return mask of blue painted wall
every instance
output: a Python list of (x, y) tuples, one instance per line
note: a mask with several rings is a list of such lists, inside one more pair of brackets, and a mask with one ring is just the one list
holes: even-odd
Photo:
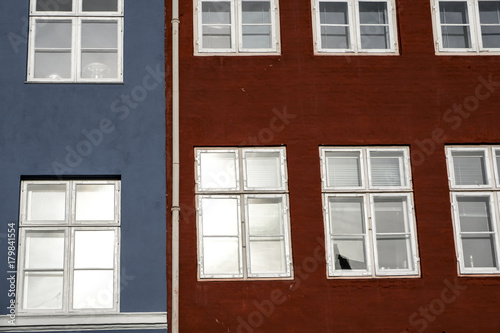
[[(121, 177), (121, 295), (121, 312), (166, 312), (166, 254), (165, 159), (164, 0), (124, 0), (124, 84), (26, 84), (28, 13), (29, 0), (1, 0), (0, 5), (0, 314), (5, 314), (9, 303), (7, 278), (7, 223), (18, 223), (20, 178), (24, 176), (116, 175)], [(92, 132), (92, 140), (87, 137)]]

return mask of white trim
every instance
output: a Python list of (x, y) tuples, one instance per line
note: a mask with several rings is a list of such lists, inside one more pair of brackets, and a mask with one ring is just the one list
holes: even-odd
[[(476, 147), (446, 147), (446, 157), (448, 162), (447, 164), (448, 168), (449, 182), (450, 189), (457, 190), (473, 189), (478, 190), (482, 190), (492, 188), (494, 183), (492, 180), (489, 149), (483, 146), (478, 146)], [(453, 154), (456, 152), (482, 152), (484, 157), (484, 166), (485, 170), (486, 184), (470, 185), (457, 185), (455, 175)]]
[[(416, 223), (413, 200), (413, 190), (409, 152), (409, 147), (355, 147), (320, 147), (322, 187), (322, 197), (325, 228), (326, 253), (327, 261), (327, 278), (381, 278), (394, 276), (401, 277), (420, 277), (420, 271)], [(331, 228), (329, 199), (333, 197), (359, 197), (363, 198), (363, 211), (367, 270), (336, 270), (331, 238), (333, 236)], [(383, 270), (379, 269), (377, 253), (374, 202), (375, 197), (386, 197), (404, 198), (405, 204), (405, 233), (409, 239), (407, 253), (409, 269), (391, 269)], [(359, 162), (362, 186), (357, 186), (337, 188), (327, 186), (327, 157), (328, 152), (358, 152), (360, 157)], [(402, 186), (371, 186), (370, 157), (371, 152), (380, 152), (399, 153), (395, 157), (400, 160), (399, 167), (401, 179), (406, 183)]]
[[(240, 56), (271, 55), (281, 55), (279, 7), (279, 0), (263, 0), (269, 2), (270, 6), (271, 48), (243, 48), (242, 41), (243, 41), (242, 32), (242, 1), (253, 1), (251, 0), (194, 0), (193, 13), (194, 36), (193, 40), (194, 50), (194, 55), (199, 56), (211, 56), (215, 55), (222, 56), (232, 56), (236, 55)], [(230, 15), (231, 21), (230, 25), (231, 41), (231, 48), (206, 48), (202, 47), (203, 39), (202, 6), (204, 2), (228, 2), (230, 5)]]
[[(395, 0), (311, 0), (312, 11), (313, 27), (314, 54), (319, 55), (382, 55), (399, 55), (398, 37), (397, 28), (397, 13), (395, 9), (396, 5)], [(362, 49), (361, 39), (359, 11), (359, 1), (366, 2), (385, 2), (387, 7), (387, 24), (389, 37), (387, 49)], [(320, 12), (319, 8), (321, 2), (328, 2), (347, 3), (348, 26), (350, 47), (345, 49), (335, 49), (323, 48), (321, 45), (321, 33)]]
[[(457, 55), (461, 56), (480, 55), (500, 55), (500, 46), (492, 48), (486, 48), (483, 46), (479, 7), (479, 1), (484, 2), (497, 0), (431, 0), (431, 5), (434, 41), (435, 41), (435, 55)], [(470, 48), (446, 48), (443, 46), (441, 22), (439, 4), (442, 2), (462, 2), (467, 5), (468, 25), (469, 28)]]
[[(118, 12), (81, 12), (82, 0), (73, 0), (73, 11), (69, 12), (46, 11), (40, 12), (36, 12), (36, 0), (31, 0), (30, 7), (30, 21), (28, 51), (27, 82), (46, 83), (123, 83), (123, 33), (124, 29), (123, 6), (123, 0), (117, 0), (118, 4)], [(72, 29), (71, 33), (70, 68), (70, 78), (57, 78), (53, 77), (35, 78), (35, 55), (36, 51), (35, 46), (37, 22), (42, 22), (45, 21), (66, 21), (71, 22)], [(81, 67), (82, 49), (81, 45), (82, 41), (82, 21), (94, 21), (101, 22), (106, 21), (113, 22), (117, 22), (117, 36), (116, 55), (117, 59), (116, 68), (116, 77), (106, 78), (83, 78)]]
[(55, 331), (74, 331), (97, 330), (112, 330), (153, 329), (167, 329), (167, 312), (135, 312), (133, 313), (126, 313), (104, 314), (100, 313), (86, 314), (46, 315), (29, 315), (15, 314), (14, 326), (8, 322), (13, 319), (7, 315), (0, 316), (0, 332), (32, 332)]
[[(293, 278), (293, 272), (290, 223), (288, 193), (288, 187), (286, 161), (286, 152), (284, 147), (254, 148), (195, 148), (195, 167), (196, 191), (197, 247), (198, 259), (197, 263), (198, 271), (198, 279), (203, 281), (224, 279), (231, 280), (288, 279)], [(203, 212), (202, 202), (204, 198), (236, 199), (237, 203), (238, 233), (239, 272), (235, 274), (206, 274), (203, 269), (204, 261), (203, 244), (205, 236), (203, 230)], [(250, 269), (248, 221), (248, 198), (281, 198), (282, 212), (283, 234), (279, 236), (284, 238), (284, 245), (286, 273), (250, 273)], [(205, 153), (219, 153), (231, 152), (235, 155), (236, 188), (214, 189), (201, 188), (201, 180), (202, 166), (201, 155)], [(246, 156), (247, 152), (264, 153), (279, 153), (279, 166), (281, 173), (281, 185), (277, 188), (250, 188), (245, 186), (246, 178)], [(236, 237), (236, 235), (226, 236), (219, 237)]]

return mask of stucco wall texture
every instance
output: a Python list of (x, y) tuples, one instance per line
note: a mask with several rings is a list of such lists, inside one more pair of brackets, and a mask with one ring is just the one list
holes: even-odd
[[(321, 56), (313, 54), (311, 2), (306, 0), (280, 0), (281, 55), (257, 56), (193, 56), (193, 0), (181, 0), (180, 62), (181, 190), (180, 253), (180, 332), (294, 333), (359, 332), (444, 332), (449, 333), (500, 332), (500, 318), (497, 313), (500, 302), (500, 277), (458, 277), (444, 148), (445, 144), (500, 144), (500, 56), (435, 55), (430, 1), (417, 0), (396, 1), (399, 55), (391, 56), (348, 55), (344, 56)], [(197, 281), (197, 251), (194, 188), (194, 147), (273, 146), (286, 145), (289, 182), (290, 217), (295, 275), (292, 281)], [(402, 145), (410, 148), (421, 278), (327, 279), (324, 255), (324, 229), (321, 196), (319, 149), (320, 145), (343, 146)]]

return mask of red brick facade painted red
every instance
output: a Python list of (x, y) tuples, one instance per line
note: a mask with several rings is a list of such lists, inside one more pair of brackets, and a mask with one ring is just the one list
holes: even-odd
[[(434, 50), (430, 0), (405, 0), (396, 2), (400, 54), (396, 56), (317, 56), (313, 54), (311, 7), (310, 0), (280, 0), (281, 56), (193, 56), (193, 0), (181, 0), (180, 56), (181, 210), (180, 233), (180, 332), (185, 333), (278, 333), (366, 332), (395, 333), (406, 332), (487, 333), (500, 332), (500, 277), (458, 277), (449, 197), (444, 144), (500, 144), (500, 56), (436, 56)], [(197, 281), (197, 251), (194, 191), (194, 147), (253, 146), (286, 145), (289, 180), (292, 243), (295, 277), (294, 281)], [(353, 279), (327, 279), (324, 257), (324, 231), (322, 210), (319, 153), (319, 145), (405, 145), (411, 148), (418, 245), (421, 261), (421, 278)], [(286, 112), (290, 116), (285, 122), (272, 119)], [(480, 97), (489, 90), (488, 98)]]

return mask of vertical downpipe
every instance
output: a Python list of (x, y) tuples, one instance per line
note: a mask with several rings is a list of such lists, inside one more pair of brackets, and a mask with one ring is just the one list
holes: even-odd
[(179, 130), (179, 33), (179, 0), (172, 0), (172, 96), (172, 310), (172, 321), (170, 326), (169, 333), (179, 333), (179, 217), (180, 213), (179, 200)]

